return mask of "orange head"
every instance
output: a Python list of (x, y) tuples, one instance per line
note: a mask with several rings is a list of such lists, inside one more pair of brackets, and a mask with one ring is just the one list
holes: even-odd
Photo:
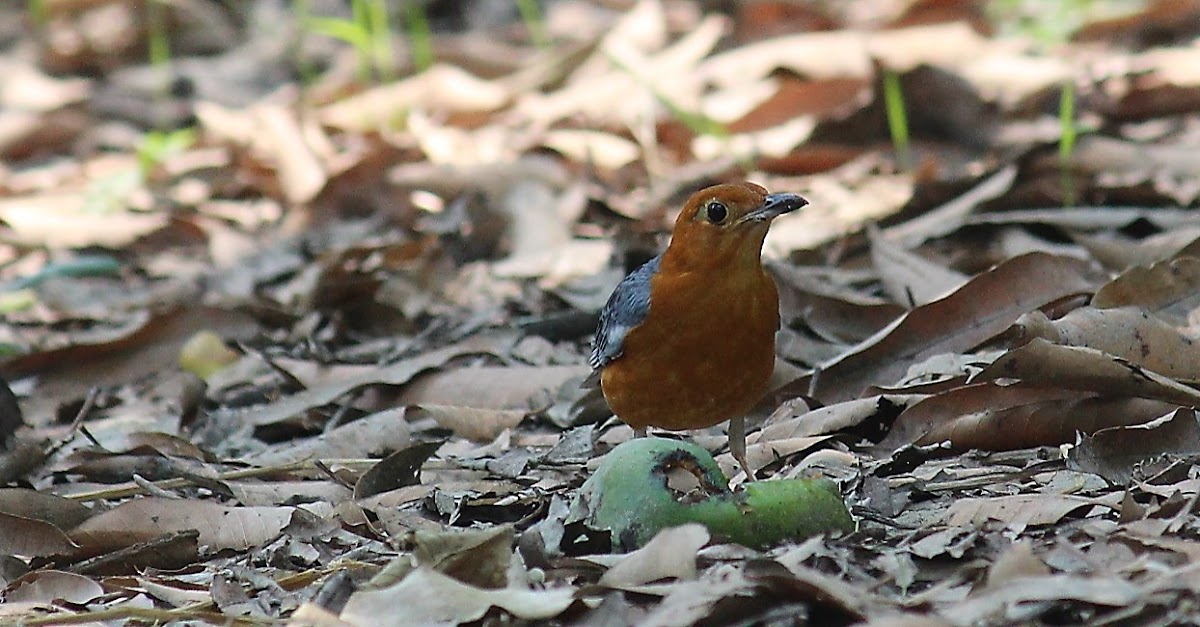
[(744, 182), (712, 186), (693, 194), (676, 220), (670, 245), (663, 257), (664, 269), (669, 268), (680, 271), (699, 270), (709, 267), (735, 269), (760, 269), (761, 248), (771, 222), (777, 216), (799, 209), (809, 203), (803, 197), (788, 193), (768, 194), (766, 189), (753, 183)]

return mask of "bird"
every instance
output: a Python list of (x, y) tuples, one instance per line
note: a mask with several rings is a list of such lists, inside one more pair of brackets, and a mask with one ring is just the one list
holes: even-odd
[(599, 386), (611, 411), (642, 437), (650, 426), (676, 431), (706, 428), (728, 420), (728, 447), (749, 481), (755, 478), (745, 456), (745, 414), (765, 396), (775, 361), (775, 337), (780, 321), (777, 286), (761, 264), (761, 249), (773, 219), (808, 205), (807, 199), (792, 193), (771, 193), (751, 181), (713, 185), (692, 194), (676, 219), (667, 249), (622, 279), (603, 306), (588, 362), (593, 370), (586, 383)]

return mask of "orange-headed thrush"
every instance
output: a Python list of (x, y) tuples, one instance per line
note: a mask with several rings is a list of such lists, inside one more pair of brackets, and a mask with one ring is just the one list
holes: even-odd
[(806, 199), (791, 193), (768, 194), (760, 185), (746, 182), (711, 186), (692, 195), (677, 218), (668, 249), (622, 279), (602, 310), (589, 362), (612, 412), (641, 435), (649, 425), (671, 430), (698, 429), (729, 420), (728, 440), (731, 452), (750, 479), (754, 476), (745, 459), (745, 413), (764, 397), (775, 364), (775, 333), (780, 323), (777, 287), (761, 265), (761, 249), (772, 219), (807, 205)]

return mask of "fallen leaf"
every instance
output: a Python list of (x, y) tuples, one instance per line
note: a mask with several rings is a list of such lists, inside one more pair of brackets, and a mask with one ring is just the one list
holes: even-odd
[(688, 580), (696, 578), (696, 554), (710, 539), (707, 528), (695, 523), (690, 523), (661, 531), (643, 547), (625, 556), (602, 575), (599, 584), (617, 588), (639, 585), (665, 579), (679, 579)]
[(499, 608), (520, 619), (543, 620), (558, 616), (574, 602), (575, 590), (567, 587), (538, 590), (515, 589), (509, 588), (494, 590), (483, 589), (468, 585), (428, 568), (417, 568), (399, 583), (383, 589), (359, 591), (353, 594), (340, 615), (341, 619), (354, 626), (389, 627), (415, 627), (434, 624), (457, 624), (479, 620), (493, 607)]

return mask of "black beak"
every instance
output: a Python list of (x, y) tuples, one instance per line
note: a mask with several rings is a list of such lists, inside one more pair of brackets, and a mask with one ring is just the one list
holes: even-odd
[(743, 216), (739, 222), (746, 222), (750, 221), (759, 222), (769, 221), (781, 215), (795, 211), (809, 204), (806, 199), (798, 195), (790, 193), (778, 193), (768, 195), (761, 206)]

